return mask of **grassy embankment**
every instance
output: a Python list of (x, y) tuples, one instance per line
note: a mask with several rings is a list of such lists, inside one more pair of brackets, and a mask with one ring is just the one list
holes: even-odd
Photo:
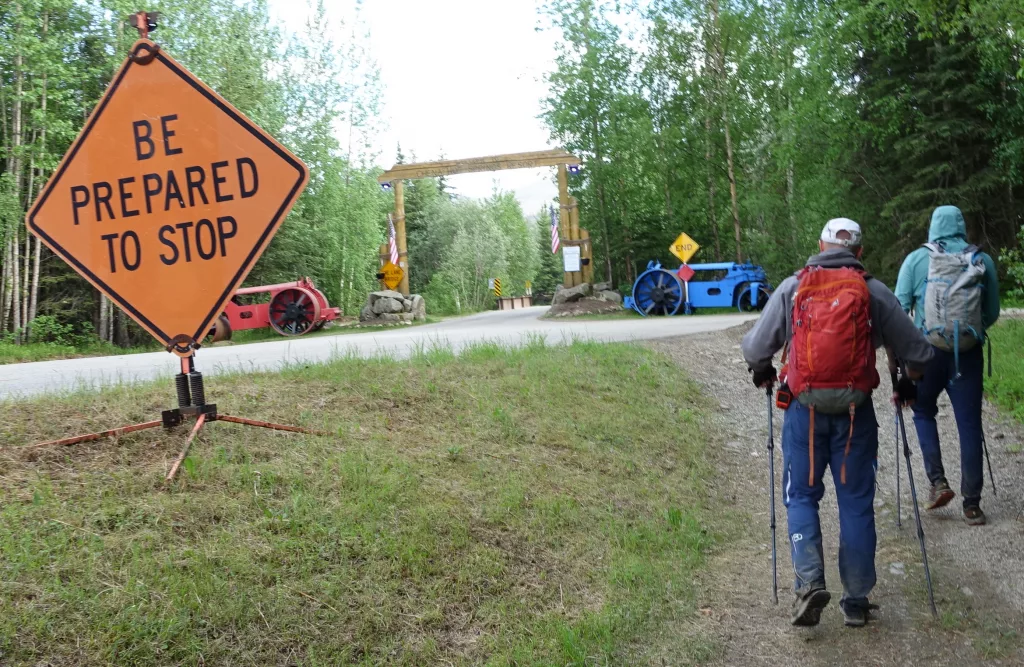
[(988, 399), (1000, 407), (1003, 412), (1012, 416), (1020, 422), (1024, 422), (1024, 319), (1002, 319), (990, 331), (993, 351), (992, 358), (993, 376), (985, 378), (986, 392)]
[(579, 344), (551, 349), (536, 343), (518, 351), (483, 345), (457, 357), (446, 351), (424, 351), (409, 362), (349, 360), (281, 372), (211, 379), (206, 394), (226, 412), (326, 429), (330, 437), (298, 436), (220, 423), (205, 428), (176, 483), (167, 489), (162, 480), (186, 433), (155, 430), (59, 450), (15, 450), (13, 446), (153, 418), (172, 398), (163, 384), (0, 405), (0, 554), (0, 664), (465, 664), (630, 664), (644, 661), (648, 638), (666, 630), (697, 656), (710, 650), (701, 640), (677, 637), (694, 611), (692, 581), (713, 538), (706, 530), (702, 479), (706, 479), (704, 398), (667, 358), (636, 346)]
[[(97, 340), (88, 344), (75, 346), (52, 343), (32, 343), (24, 345), (16, 345), (12, 343), (0, 342), (0, 364), (7, 364), (75, 358), (132, 354), (163, 350), (155, 340), (139, 347), (121, 348)], [(327, 327), (321, 330), (304, 334), (302, 338), (318, 336), (329, 336), (359, 333), (370, 333), (393, 330), (397, 327), (380, 326), (364, 327), (354, 326), (352, 322), (346, 322), (335, 326)], [(230, 343), (235, 344), (281, 340), (286, 339), (271, 328), (263, 328), (234, 332)], [(450, 318), (428, 317), (426, 322), (418, 322), (407, 326), (435, 323)]]

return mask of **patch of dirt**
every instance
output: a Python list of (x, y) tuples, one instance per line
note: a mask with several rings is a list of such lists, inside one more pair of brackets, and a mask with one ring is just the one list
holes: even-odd
[[(702, 662), (733, 667), (754, 665), (1024, 665), (1020, 628), (1024, 627), (1024, 522), (1021, 521), (1021, 498), (1024, 491), (1024, 459), (1015, 445), (1023, 440), (1021, 426), (1000, 417), (991, 406), (985, 405), (987, 436), (1000, 497), (994, 498), (987, 473), (982, 504), (990, 525), (979, 528), (966, 527), (962, 520), (959, 496), (947, 508), (928, 514), (922, 508), (922, 519), (940, 619), (932, 619), (929, 610), (902, 448), (897, 450), (894, 412), (884, 386), (875, 392), (875, 409), (880, 426), (876, 511), (878, 583), (870, 599), (881, 607), (865, 629), (844, 628), (837, 601), (842, 593), (836, 565), (839, 535), (837, 507), (830, 474), (826, 473), (826, 496), (821, 503), (827, 581), (834, 598), (815, 629), (793, 628), (789, 623), (792, 571), (786, 530), (786, 511), (780, 494), (782, 411), (774, 410), (779, 606), (771, 605), (766, 395), (752, 386), (738, 344), (750, 325), (713, 333), (652, 342), (651, 346), (669, 355), (719, 402), (720, 410), (713, 416), (712, 455), (718, 474), (708, 485), (726, 537), (710, 558), (707, 573), (698, 583), (698, 607), (702, 610), (694, 626), (679, 629), (691, 638), (704, 637), (711, 648)], [(939, 426), (944, 462), (952, 487), (959, 492), (959, 449), (956, 428), (947, 399), (940, 400)], [(910, 411), (904, 411), (919, 501), (928, 490)], [(902, 529), (896, 527), (896, 459), (900, 454)], [(679, 664), (673, 656), (679, 647), (663, 649), (662, 664)], [(658, 638), (655, 643), (674, 646), (671, 638)]]
[(619, 312), (623, 311), (623, 306), (619, 303), (588, 297), (586, 297), (574, 302), (568, 302), (551, 306), (545, 317), (570, 317), (584, 315), (605, 314)]

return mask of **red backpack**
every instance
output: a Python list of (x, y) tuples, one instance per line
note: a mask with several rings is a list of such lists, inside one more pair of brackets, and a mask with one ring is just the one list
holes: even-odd
[[(809, 442), (813, 461), (814, 413), (839, 414), (850, 412), (850, 435), (846, 449), (848, 454), (853, 430), (853, 419), (856, 407), (869, 398), (871, 391), (880, 383), (871, 331), (870, 294), (863, 271), (849, 267), (838, 268), (806, 267), (797, 274), (799, 282), (793, 298), (792, 321), (792, 338), (787, 352), (789, 359), (782, 369), (783, 378), (799, 401), (811, 409)], [(845, 483), (845, 463), (841, 476)]]

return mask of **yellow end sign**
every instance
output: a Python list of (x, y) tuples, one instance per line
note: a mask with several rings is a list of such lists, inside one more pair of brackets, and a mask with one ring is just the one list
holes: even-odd
[(389, 261), (382, 267), (381, 271), (383, 274), (383, 282), (388, 289), (394, 290), (400, 283), (404, 275), (404, 271), (393, 263)]
[(690, 237), (684, 231), (669, 247), (670, 252), (682, 261), (684, 264), (689, 262), (690, 258), (699, 250), (700, 246)]
[(27, 228), (165, 346), (180, 338), (200, 342), (273, 237), (309, 179), (305, 164), (149, 40), (142, 39), (135, 44), (84, 127), (27, 215)]

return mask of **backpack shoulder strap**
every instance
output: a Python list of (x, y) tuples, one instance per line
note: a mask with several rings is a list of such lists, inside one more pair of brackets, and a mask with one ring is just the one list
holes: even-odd
[(929, 242), (921, 245), (922, 247), (927, 249), (933, 253), (944, 253), (945, 251), (941, 245), (936, 243)]

